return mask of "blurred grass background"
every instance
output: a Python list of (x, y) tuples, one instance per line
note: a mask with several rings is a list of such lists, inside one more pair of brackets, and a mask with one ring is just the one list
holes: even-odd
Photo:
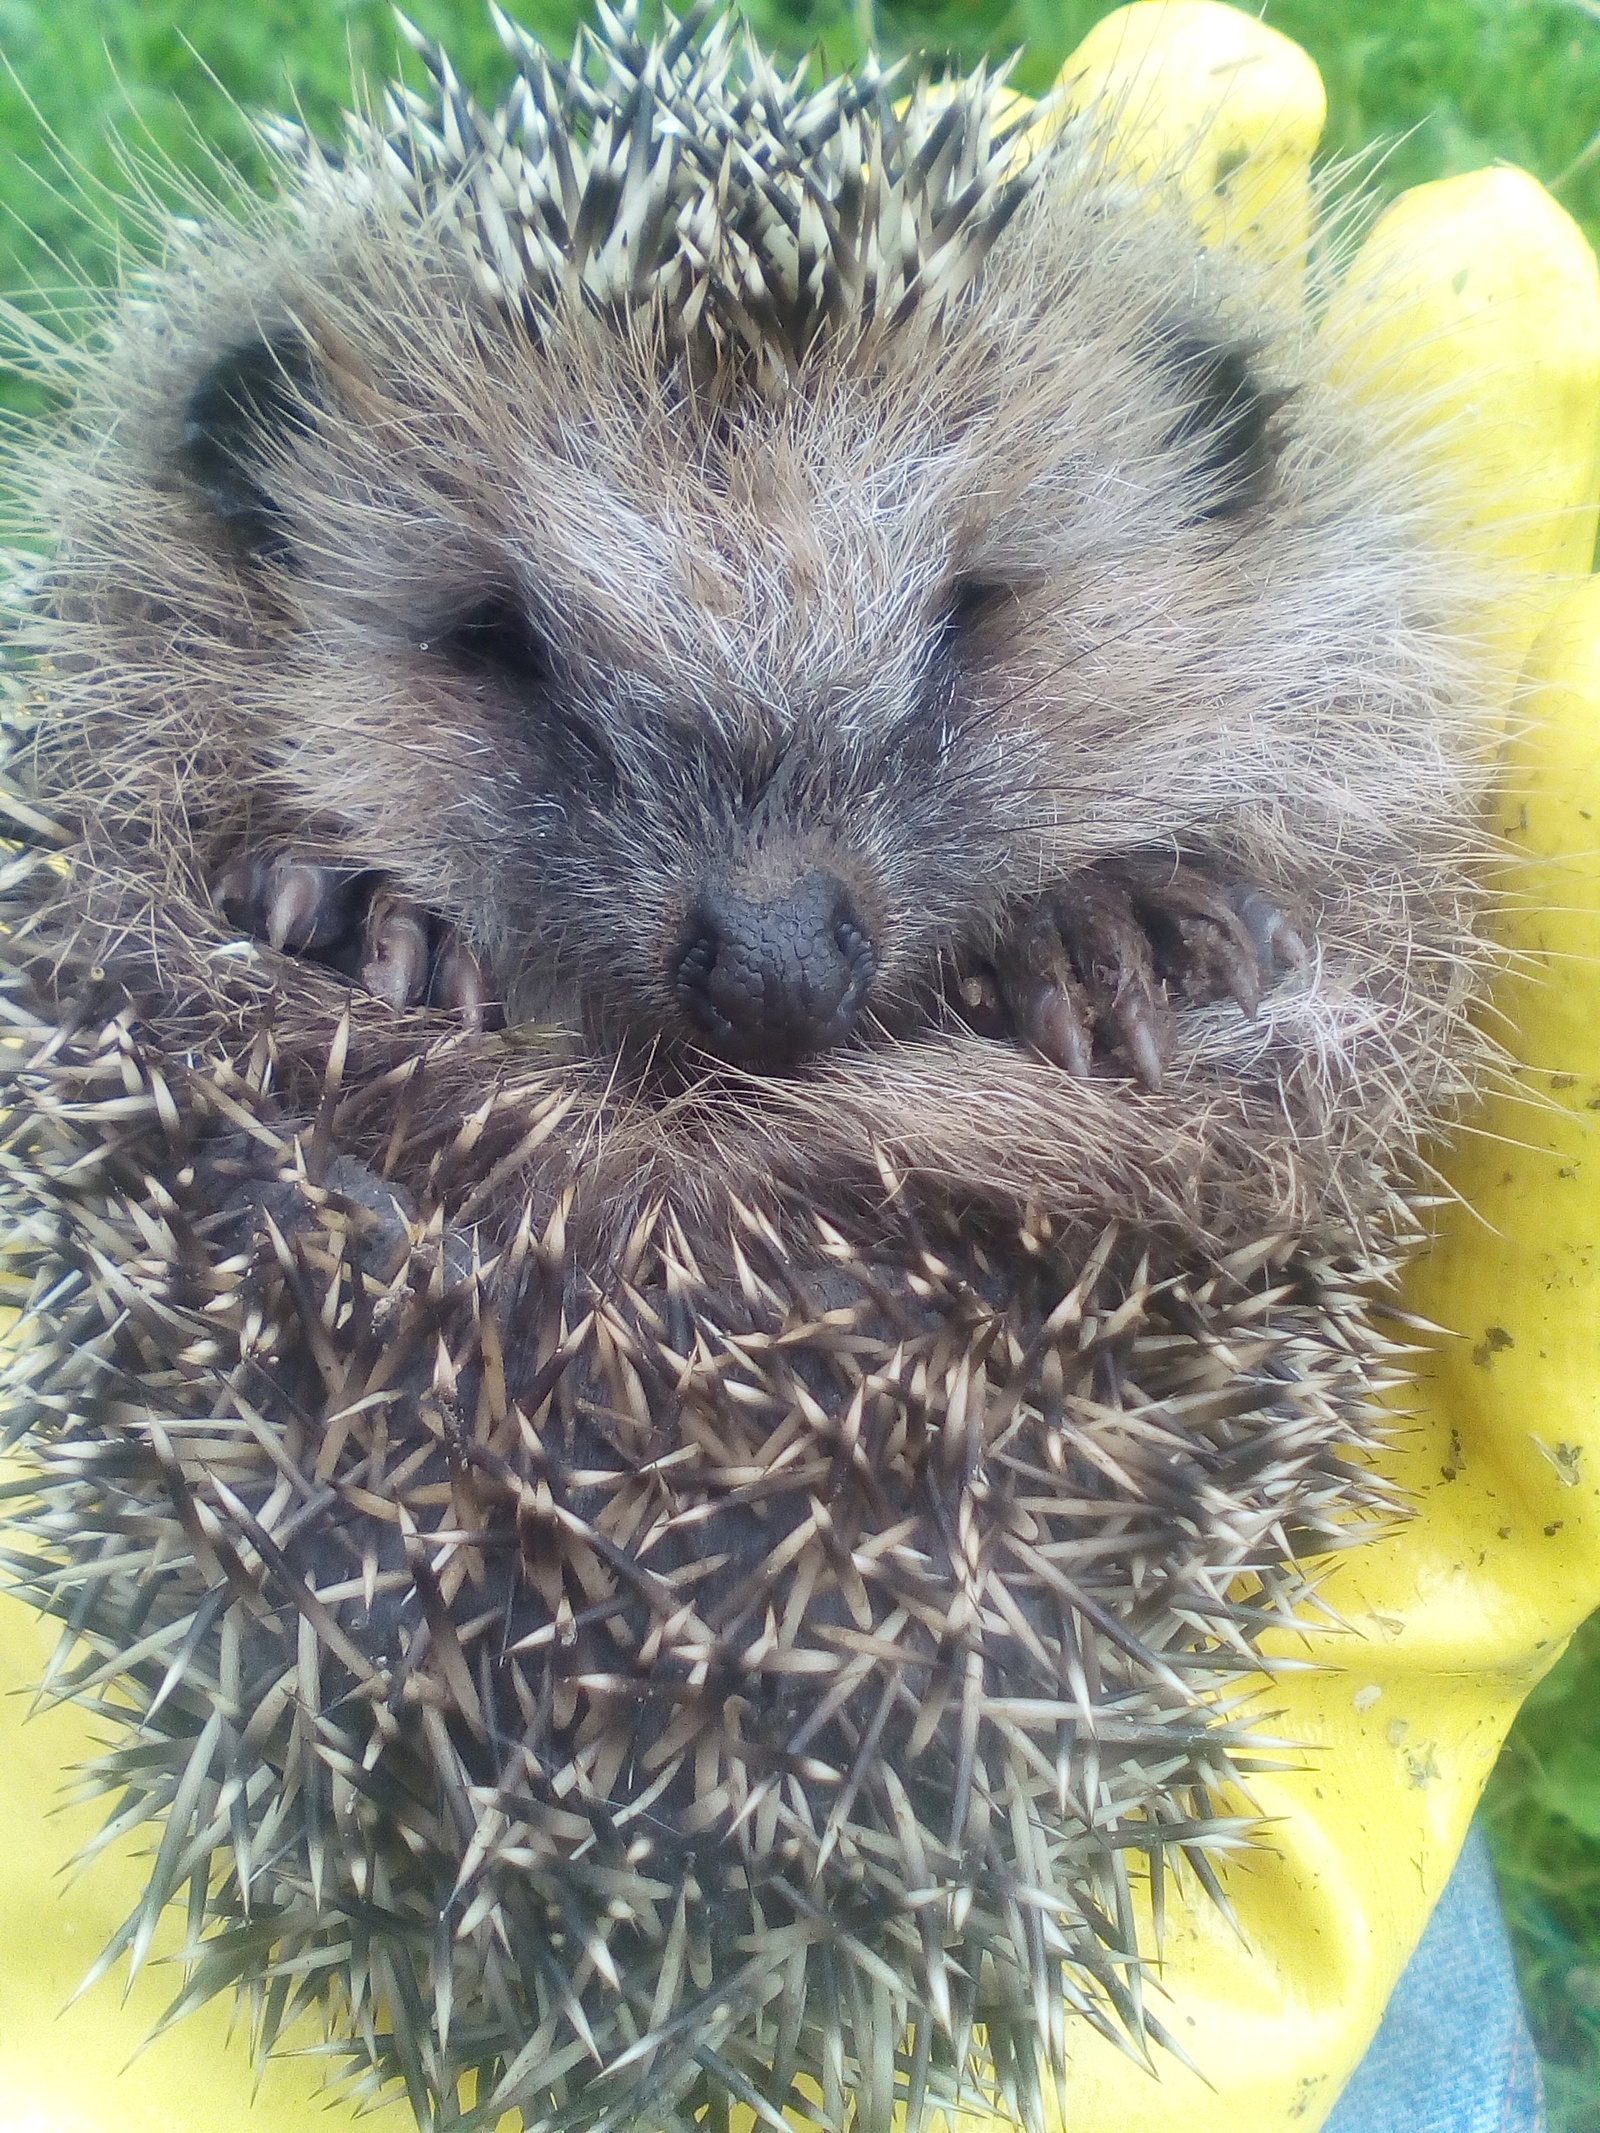
[[(111, 139), (119, 135), (155, 172), (155, 189), (173, 197), (217, 155), (257, 175), (244, 111), (298, 107), (315, 128), (332, 134), (353, 74), (379, 79), (395, 67), (395, 31), (381, 0), (0, 0), (0, 203), (0, 290), (18, 293), (113, 275), (122, 243), (114, 195), (127, 189)], [(1594, 240), (1600, 239), (1600, 0), (1268, 0), (1267, 19), (1306, 46), (1320, 65), (1331, 96), (1327, 148), (1345, 154), (1378, 140), (1393, 144), (1378, 179), (1384, 191), (1506, 158), (1549, 183)], [(1600, 2133), (1600, 1617), (1528, 1703), (1492, 1783), (1485, 1811), (1549, 2089), (1554, 2133)], [(870, 25), (886, 52), (923, 47), (968, 63), (1024, 47), (1016, 84), (1041, 90), (1086, 29), (1108, 9), (1105, 0), (881, 0), (747, 0), (747, 12), (769, 47), (819, 51), (831, 68), (854, 62)], [(479, 0), (415, 0), (407, 12), (450, 47), (462, 75), (483, 91), (504, 78), (504, 59)], [(564, 46), (583, 10), (582, 0), (516, 0), (513, 11), (545, 39)], [(25, 405), (22, 381), (0, 379), (0, 397)]]

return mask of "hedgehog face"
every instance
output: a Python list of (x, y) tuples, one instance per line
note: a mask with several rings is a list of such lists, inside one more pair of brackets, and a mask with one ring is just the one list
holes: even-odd
[[(273, 356), (264, 344), (227, 353), (190, 392), (182, 467), (209, 515), (278, 605), (283, 649), (275, 771), (297, 793), (300, 820), (337, 826), (316, 874), (235, 864), (226, 887), (266, 938), (335, 959), (354, 951), (370, 984), (386, 958), (402, 1004), (436, 984), (442, 924), (466, 939), (511, 1016), (553, 1015), (612, 1048), (696, 1045), (748, 1067), (782, 1067), (875, 1027), (908, 1028), (937, 1009), (942, 962), (956, 941), (993, 935), (1008, 895), (1038, 871), (1016, 853), (1044, 768), (1036, 740), (1003, 732), (967, 684), (964, 641), (982, 606), (905, 494), (900, 454), (848, 481), (828, 392), (785, 418), (734, 404), (711, 454), (700, 410), (667, 404), (677, 382), (609, 366), (584, 395), (597, 420), (574, 436), (558, 415), (550, 364), (526, 350), (514, 432), (472, 453), (487, 472), (465, 492), (430, 444), (444, 427), (442, 378), (411, 418), (430, 442), (408, 460), (305, 359), (287, 407), (249, 383)], [(380, 349), (367, 376), (392, 408)]]
[[(1267, 799), (1283, 771), (1252, 731), (1223, 766), (1194, 712), (1195, 676), (1231, 630), (1262, 637), (1239, 563), (1270, 529), (1275, 402), (1236, 349), (1146, 304), (1102, 337), (1096, 385), (1086, 390), (1071, 287), (1015, 285), (1000, 260), (983, 297), (937, 338), (908, 335), (889, 366), (823, 344), (778, 395), (739, 379), (696, 382), (682, 359), (579, 318), (542, 343), (486, 327), (435, 288), (327, 323), (333, 290), (295, 299), (296, 323), (215, 356), (186, 390), (177, 460), (198, 541), (223, 546), (270, 610), (270, 780), (288, 804), (281, 850), (230, 859), (219, 880), (225, 907), (264, 939), (335, 963), (389, 998), (557, 1020), (613, 1054), (708, 1053), (747, 1068), (784, 1070), (841, 1045), (906, 1039), (954, 1017), (1033, 1045), (1079, 1076), (1102, 1056), (1158, 1085), (1170, 1047), (1169, 1004), (1231, 996), (1249, 1010), (1300, 954), (1277, 888), (1260, 889), (1218, 832), (1253, 776)], [(1241, 663), (1240, 733), (1262, 724), (1280, 647)]]
[[(102, 454), (61, 510), (60, 616), (84, 616), (83, 658), (51, 645), (63, 705), (50, 742), (107, 832), (161, 856), (161, 908), (182, 892), (207, 959), (244, 934), (339, 977), (394, 1006), (509, 1023), (651, 1101), (671, 1171), (702, 1175), (680, 1093), (718, 1107), (719, 1151), (743, 1106), (832, 1176), (921, 1121), (931, 1161), (1038, 1200), (1115, 1169), (1118, 1189), (1240, 1125), (1245, 1206), (1265, 1169), (1311, 1193), (1363, 1160), (1341, 1121), (1352, 1110), (1403, 1145), (1415, 1111), (1453, 1098), (1450, 1043), (1478, 957), (1462, 827), (1473, 811), (1481, 677), (1462, 655), (1465, 572), (1428, 535), (1403, 441), (1379, 451), (1323, 381), (1327, 359), (1242, 262), (1207, 260), (1180, 219), (1131, 209), (1078, 146), (1030, 164), (1030, 198), (1012, 214), (981, 86), (951, 108), (987, 175), (977, 188), (923, 153), (946, 120), (870, 107), (905, 187), (945, 185), (971, 254), (925, 302), (904, 286), (889, 311), (807, 281), (760, 325), (726, 260), (699, 284), (701, 181), (688, 167), (649, 290), (609, 294), (574, 272), (513, 304), (451, 179), (399, 181), (373, 142), (369, 185), (311, 161), (297, 214), (196, 247), (152, 314), (122, 314)], [(853, 168), (839, 134), (794, 183), (835, 189), (839, 274), (879, 256), (865, 224), (847, 226)], [(394, 1040), (426, 1048), (439, 1025), (404, 1023)], [(150, 927), (117, 905), (117, 937)], [(767, 271), (795, 266), (772, 237)]]

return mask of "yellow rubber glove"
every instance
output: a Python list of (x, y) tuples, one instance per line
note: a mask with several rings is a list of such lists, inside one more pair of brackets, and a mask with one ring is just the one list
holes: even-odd
[(1153, 0), (1110, 13), (1089, 33), (1062, 70), (1039, 132), (1046, 136), (1069, 118), (1092, 107), (1115, 163), (1140, 183), (1175, 177), (1207, 243), (1230, 243), (1265, 262), (1302, 266), (1315, 212), (1310, 167), (1326, 118), (1326, 96), (1316, 65), (1298, 45), (1246, 14), (1203, 0)]
[[(1162, 2056), (1156, 2079), (1081, 2026), (1075, 2037), (1068, 2101), (1074, 2133), (1314, 2133), (1365, 2047), (1444, 1880), (1515, 1706), (1600, 1594), (1600, 834), (1600, 585), (1568, 596), (1535, 645), (1505, 770), (1503, 831), (1524, 861), (1507, 870), (1520, 904), (1506, 935), (1527, 959), (1499, 998), (1522, 1071), (1447, 1166), (1464, 1199), (1411, 1279), (1412, 1307), (1458, 1333), (1433, 1362), (1393, 1472), (1418, 1505), (1407, 1529), (1340, 1562), (1324, 1589), (1352, 1632), (1280, 1640), (1280, 1649), (1321, 1663), (1266, 1690), (1274, 1730), (1306, 1744), (1305, 1769), (1254, 1783), (1255, 1802), (1274, 1819), (1263, 1844), (1225, 1874), (1245, 1945), (1202, 1896), (1169, 1910), (1160, 2012), (1207, 2079)], [(1474, 537), (1497, 543), (1511, 581), (1501, 629), (1520, 654), (1553, 596), (1547, 574), (1588, 568), (1600, 447), (1600, 283), (1582, 237), (1533, 181), (1502, 170), (1418, 190), (1380, 219), (1333, 314), (1352, 391), (1472, 409), (1458, 436)], [(0, 2085), (5, 2133), (391, 2133), (411, 2133), (405, 2105), (361, 2117), (318, 2099), (318, 2066), (274, 2061), (259, 2084), (225, 2006), (188, 2017), (124, 2070), (177, 1988), (177, 1973), (147, 1966), (124, 2003), (106, 1979), (58, 2020), (58, 2010), (143, 1888), (143, 1867), (113, 1850), (61, 1896), (54, 1876), (99, 1824), (104, 1805), (52, 1815), (63, 1769), (92, 1752), (94, 1726), (78, 1711), (56, 1710), (21, 1728), (22, 1695), (0, 1706), (0, 1785), (9, 1837), (0, 1859)], [(1202, 229), (1296, 267), (1304, 247), (1322, 92), (1311, 62), (1275, 33), (1212, 0), (1151, 0), (1103, 21), (1062, 73), (1066, 108), (1112, 100), (1130, 175), (1177, 167)], [(3, 1601), (0, 1671), (18, 1690), (42, 1673), (54, 1632), (18, 1603)]]
[[(1535, 959), (1497, 1001), (1530, 1098), (1499, 1098), (1444, 1166), (1462, 1199), (1409, 1281), (1409, 1306), (1453, 1332), (1410, 1401), (1416, 1424), (1390, 1466), (1418, 1513), (1393, 1539), (1360, 1548), (1331, 1572), (1323, 1593), (1354, 1633), (1275, 1639), (1280, 1655), (1318, 1660), (1320, 1671), (1279, 1678), (1265, 1698), (1277, 1731), (1310, 1749), (1304, 1772), (1255, 1781), (1253, 1799), (1273, 1820), (1262, 1847), (1223, 1874), (1245, 1941), (1199, 1896), (1169, 1924), (1162, 1977), (1168, 2021), (1206, 2079), (1164, 2064), (1157, 2083), (1092, 2034), (1080, 2032), (1068, 2092), (1075, 2123), (1096, 2133), (1314, 2133), (1362, 2055), (1456, 1857), (1478, 1797), (1520, 1701), (1600, 1594), (1600, 1115), (1600, 857), (1600, 586), (1574, 590), (1535, 644), (1504, 770), (1504, 833), (1535, 863), (1507, 871), (1523, 910), (1506, 925), (1507, 942)], [(1531, 177), (1502, 168), (1415, 189), (1378, 220), (1327, 315), (1347, 391), (1448, 425), (1464, 534), (1504, 569), (1505, 598), (1492, 626), (1508, 673), (1515, 672), (1567, 579), (1590, 569), (1600, 485), (1600, 274), (1581, 232)], [(1129, 7), (1101, 24), (1064, 72), (1080, 104), (1109, 88), (1144, 124), (1134, 167), (1152, 168), (1176, 129), (1194, 123), (1207, 23), (1240, 80), (1282, 80), (1300, 115), (1276, 120), (1254, 91), (1235, 117), (1207, 110), (1188, 193), (1207, 235), (1218, 227), (1205, 187), (1220, 143), (1285, 191), (1285, 220), (1255, 192), (1251, 226), (1295, 247), (1303, 184), (1290, 152), (1314, 106), (1274, 36), (1207, 0)]]
[(1253, 1781), (1252, 1798), (1272, 1821), (1259, 1850), (1222, 1871), (1245, 1945), (1202, 1897), (1168, 1918), (1162, 2014), (1207, 2078), (1164, 2063), (1158, 2084), (1093, 2035), (1080, 2035), (1069, 2092), (1079, 2127), (1113, 2133), (1314, 2133), (1358, 2062), (1450, 1872), (1486, 1779), (1520, 1703), (1600, 1596), (1600, 838), (1600, 579), (1568, 595), (1535, 643), (1516, 713), (1529, 722), (1507, 753), (1501, 831), (1528, 857), (1507, 882), (1525, 903), (1504, 931), (1529, 962), (1500, 992), (1518, 1061), (1517, 1091), (1494, 1099), (1443, 1169), (1464, 1203), (1444, 1213), (1436, 1246), (1408, 1275), (1407, 1306), (1452, 1331), (1407, 1402), (1415, 1424), (1387, 1467), (1417, 1508), (1406, 1527), (1339, 1560), (1322, 1592), (1351, 1632), (1274, 1638), (1279, 1655), (1317, 1660), (1319, 1670), (1278, 1678), (1263, 1698), (1276, 1734), (1306, 1744), (1304, 1770)]
[[(1518, 671), (1549, 607), (1551, 576), (1587, 576), (1594, 557), (1600, 451), (1595, 405), (1600, 367), (1600, 289), (1594, 254), (1576, 225), (1526, 172), (1501, 167), (1418, 188), (1393, 203), (1376, 224), (1329, 309), (1325, 330), (1343, 345), (1332, 376), (1356, 397), (1390, 407), (1415, 406), (1418, 422), (1440, 425), (1456, 457), (1450, 472), (1461, 499), (1464, 533), (1507, 579), (1496, 630), (1510, 673)], [(1470, 439), (1471, 466), (1464, 464), (1457, 439)]]

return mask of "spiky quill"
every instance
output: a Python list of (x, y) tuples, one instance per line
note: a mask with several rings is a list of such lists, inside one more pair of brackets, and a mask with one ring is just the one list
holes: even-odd
[(10, 1423), (38, 1466), (13, 1492), (12, 1555), (23, 1589), (69, 1624), (55, 1681), (120, 1728), (98, 1774), (159, 1837), (148, 1896), (106, 1955), (142, 1960), (166, 1902), (187, 1890), (191, 1967), (177, 2005), (240, 1987), (266, 2047), (307, 2000), (329, 2007), (357, 2071), (403, 2082), (420, 2120), (600, 2129), (791, 2113), (872, 2133), (962, 2097), (1032, 2120), (1063, 2073), (1068, 2019), (1171, 2046), (1146, 1993), (1130, 1875), (1181, 1858), (1211, 1890), (1255, 1747), (1225, 1697), (1305, 1592), (1304, 1565), (1387, 1503), (1362, 1454), (1398, 1354), (1373, 1291), (1414, 1238), (1416, 1140), (1476, 1086), (1478, 737), (1496, 682), (1471, 626), (1480, 586), (1404, 444), (1341, 406), (1316, 343), (1242, 262), (1206, 258), (1160, 189), (1131, 195), (1092, 118), (1047, 149), (1006, 126), (999, 86), (790, 79), (703, 8), (647, 43), (624, 10), (562, 67), (505, 22), (518, 80), (492, 117), (420, 39), (433, 87), (356, 123), (342, 156), (282, 129), (283, 204), (191, 236), (87, 368), (70, 429), (28, 461), (55, 553), (16, 601), (5, 1192), (32, 1292)]

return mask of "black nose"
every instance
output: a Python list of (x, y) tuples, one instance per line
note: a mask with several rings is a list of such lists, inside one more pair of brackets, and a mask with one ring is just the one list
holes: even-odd
[(844, 884), (829, 871), (811, 870), (785, 894), (754, 902), (722, 885), (704, 884), (690, 909), (671, 966), (672, 982), (682, 1007), (711, 1048), (735, 1063), (760, 1068), (779, 1068), (842, 1041), (858, 1017), (877, 971), (876, 947)]

